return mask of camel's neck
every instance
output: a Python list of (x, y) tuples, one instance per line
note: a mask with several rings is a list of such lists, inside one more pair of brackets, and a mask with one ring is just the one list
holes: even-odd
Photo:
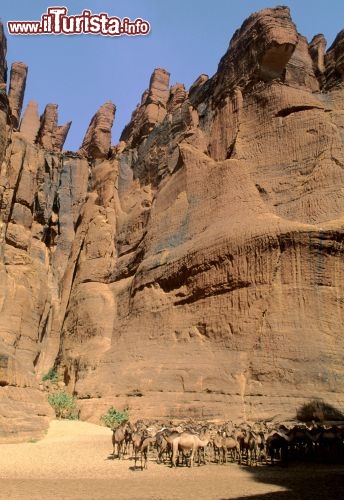
[(203, 435), (202, 434), (199, 438), (199, 446), (205, 447), (206, 446), (207, 446), (210, 441), (210, 436), (207, 434)]

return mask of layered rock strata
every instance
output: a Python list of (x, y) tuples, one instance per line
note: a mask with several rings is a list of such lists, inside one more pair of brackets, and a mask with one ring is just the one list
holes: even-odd
[[(68, 390), (77, 396), (82, 418), (97, 422), (108, 406), (129, 407), (132, 417), (185, 417), (233, 419), (286, 418), (294, 416), (298, 407), (316, 397), (344, 410), (343, 331), (344, 126), (343, 37), (341, 32), (327, 52), (325, 38), (318, 34), (310, 43), (298, 33), (286, 6), (254, 13), (234, 35), (214, 77), (200, 76), (188, 91), (180, 84), (169, 87), (169, 73), (161, 68), (154, 70), (147, 90), (116, 146), (111, 146), (111, 129), (116, 107), (109, 101), (94, 115), (78, 154), (60, 152), (67, 128), (58, 129), (56, 107), (47, 107), (38, 129), (34, 104), (24, 116), (19, 132), (11, 128), (8, 116), (14, 115), (6, 95), (0, 96), (4, 123), (0, 139), (4, 147), (0, 187), (2, 220), (0, 301), (0, 400), (9, 415), (16, 402), (21, 402), (20, 411), (31, 422), (26, 398), (29, 388), (39, 425), (32, 424), (32, 433), (50, 415), (38, 386), (42, 375), (55, 365)], [(10, 432), (3, 426), (3, 437)]]

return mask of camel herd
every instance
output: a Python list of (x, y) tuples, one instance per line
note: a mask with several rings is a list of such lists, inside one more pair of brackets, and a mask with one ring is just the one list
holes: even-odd
[(176, 427), (160, 426), (139, 421), (134, 424), (126, 422), (113, 429), (112, 441), (113, 447), (112, 458), (124, 459), (127, 455), (133, 457), (135, 470), (140, 459), (141, 470), (148, 468), (149, 459), (155, 459), (157, 463), (165, 463), (173, 467), (187, 465), (191, 467), (197, 460), (198, 465), (212, 463), (223, 464), (231, 462), (250, 466), (254, 465), (279, 463), (286, 466), (290, 460), (308, 460), (344, 463), (344, 424), (335, 424), (321, 425), (314, 422), (310, 425), (303, 424), (270, 426), (264, 423), (233, 425), (230, 421), (219, 426), (212, 423), (205, 423), (189, 425), (180, 425)]

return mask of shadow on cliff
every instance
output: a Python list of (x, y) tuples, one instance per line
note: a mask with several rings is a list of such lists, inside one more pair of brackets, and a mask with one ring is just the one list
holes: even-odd
[[(237, 497), (237, 500), (242, 500), (246, 499), (255, 500), (324, 500), (343, 498), (344, 478), (344, 466), (340, 465), (306, 464), (294, 464), (286, 468), (278, 466), (265, 466), (254, 468), (249, 468), (246, 472), (252, 476), (254, 482), (263, 483), (276, 486), (281, 488), (279, 491), (261, 494), (246, 495), (241, 497)], [(220, 500), (228, 500), (225, 496)]]

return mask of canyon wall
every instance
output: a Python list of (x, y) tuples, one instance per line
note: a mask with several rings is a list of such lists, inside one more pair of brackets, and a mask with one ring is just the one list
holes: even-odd
[(40, 379), (54, 365), (67, 389), (77, 397), (81, 418), (96, 422), (109, 406), (128, 407), (133, 417), (226, 419), (291, 418), (305, 402), (319, 397), (339, 409), (344, 410), (343, 326), (344, 306), (344, 91), (343, 50), (344, 31), (339, 34), (327, 52), (324, 36), (316, 35), (310, 43), (298, 32), (285, 6), (253, 13), (235, 33), (214, 77), (200, 75), (188, 91), (180, 82), (170, 87), (170, 74), (162, 67), (154, 70), (148, 87), (116, 146), (111, 146), (111, 130), (116, 108), (109, 100), (93, 117), (78, 153), (62, 150), (70, 124), (58, 126), (58, 105), (48, 104), (42, 117), (38, 117), (37, 104), (31, 101), (20, 122), (27, 67), (15, 62), (6, 88), (6, 42), (1, 30), (0, 66), (0, 208), (1, 212), (0, 275), (0, 439), (19, 439), (42, 432), (52, 415)]

